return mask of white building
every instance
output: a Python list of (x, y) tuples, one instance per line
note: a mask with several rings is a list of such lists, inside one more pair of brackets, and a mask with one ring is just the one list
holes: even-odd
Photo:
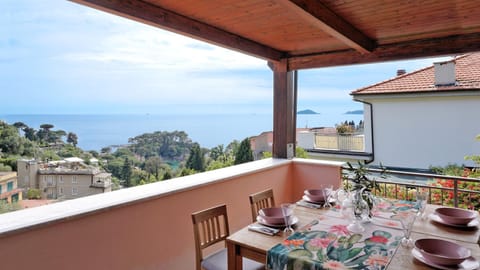
[(444, 166), (450, 164), (473, 166), (473, 162), (464, 160), (465, 155), (480, 155), (480, 143), (474, 139), (480, 132), (480, 52), (460, 56), (450, 61), (436, 63), (432, 66), (410, 73), (401, 72), (396, 78), (356, 90), (351, 93), (354, 99), (364, 103), (365, 134), (366, 152), (372, 152), (374, 160), (372, 164), (377, 165), (381, 163), (386, 166), (416, 168), (428, 168), (432, 166)]

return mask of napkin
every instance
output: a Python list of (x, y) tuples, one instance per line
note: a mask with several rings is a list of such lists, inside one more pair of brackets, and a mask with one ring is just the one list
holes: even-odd
[(252, 224), (248, 226), (248, 228), (249, 230), (273, 236), (274, 235), (276, 234), (281, 230), (277, 229), (268, 227), (258, 224)]
[(322, 208), (322, 206), (318, 204), (315, 204), (307, 202), (303, 200), (301, 200), (296, 203), (297, 205), (309, 208), (313, 208), (317, 209)]

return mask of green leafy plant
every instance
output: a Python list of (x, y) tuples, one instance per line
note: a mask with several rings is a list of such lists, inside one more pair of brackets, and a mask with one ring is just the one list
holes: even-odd
[[(373, 208), (374, 200), (373, 194), (380, 190), (380, 187), (375, 178), (369, 171), (365, 164), (365, 163), (358, 161), (357, 166), (353, 166), (350, 162), (347, 162), (347, 167), (342, 171), (343, 175), (344, 189), (352, 191), (362, 190), (362, 197), (367, 203), (370, 210)], [(386, 168), (380, 165), (381, 170), (380, 175), (381, 178), (386, 178)]]

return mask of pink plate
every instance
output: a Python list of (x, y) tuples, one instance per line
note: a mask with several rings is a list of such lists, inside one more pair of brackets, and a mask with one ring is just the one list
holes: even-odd
[[(257, 222), (263, 225), (274, 228), (281, 228), (285, 227), (285, 223), (283, 222), (280, 224), (273, 224), (269, 223), (261, 216), (257, 216)], [(292, 226), (296, 224), (299, 220), (296, 216), (290, 216), (290, 221), (289, 221)]]
[(324, 191), (321, 189), (308, 189), (304, 191), (304, 195), (312, 202), (321, 202), (325, 201), (324, 195)]
[(477, 213), (472, 211), (456, 208), (442, 207), (437, 209), (436, 208), (435, 213), (448, 223), (453, 224), (463, 225), (467, 224), (471, 221), (477, 217)]
[(303, 195), (302, 199), (307, 202), (315, 204), (323, 204), (324, 202), (324, 200), (320, 201), (316, 201), (311, 199), (311, 198), (306, 195)]
[(437, 269), (448, 270), (472, 270), (476, 269), (480, 267), (480, 263), (473, 257), (468, 258), (460, 264), (456, 265), (439, 265), (427, 260), (420, 252), (420, 251), (415, 248), (413, 248), (411, 252), (414, 258), (427, 265), (433, 267)]
[(439, 216), (435, 213), (431, 213), (429, 216), (430, 219), (435, 222), (449, 226), (453, 227), (464, 228), (475, 228), (480, 224), (477, 218), (471, 221), (467, 224), (462, 225), (458, 224), (453, 224), (448, 222), (444, 220)]
[[(264, 220), (270, 224), (283, 224), (285, 223), (284, 218), (281, 207), (271, 207), (269, 208), (264, 208), (259, 210), (259, 216), (263, 218)], [(292, 214), (290, 213), (289, 217)]]
[(421, 253), (424, 258), (433, 263), (441, 265), (456, 265), (461, 263), (465, 260), (471, 256), (471, 251), (467, 248), (453, 242), (448, 241), (440, 239), (432, 239), (427, 238), (423, 239), (418, 239), (415, 243), (415, 248)]

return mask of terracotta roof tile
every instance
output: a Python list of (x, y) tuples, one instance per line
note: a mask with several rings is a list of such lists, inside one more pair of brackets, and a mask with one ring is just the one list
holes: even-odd
[(358, 89), (350, 93), (353, 95), (374, 94), (391, 94), (414, 93), (448, 91), (480, 90), (480, 53), (472, 53), (457, 57), (450, 61), (455, 61), (456, 77), (456, 84), (449, 86), (434, 86), (434, 65), (416, 71), (402, 75), (396, 77), (373, 85)]

